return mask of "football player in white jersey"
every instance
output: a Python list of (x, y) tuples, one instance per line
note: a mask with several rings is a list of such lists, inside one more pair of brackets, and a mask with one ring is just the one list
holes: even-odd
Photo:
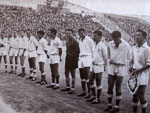
[(42, 31), (38, 31), (37, 34), (37, 36), (39, 40), (39, 44), (37, 50), (38, 59), (40, 72), (41, 72), (41, 80), (35, 83), (40, 83), (42, 85), (46, 85), (47, 84), (46, 77), (46, 73), (44, 67), (45, 69), (45, 65), (47, 58), (46, 54), (47, 52), (47, 42), (45, 38), (44, 39), (44, 34), (46, 34)]
[(8, 56), (7, 48), (7, 44), (8, 44), (6, 36), (5, 38), (5, 33), (3, 32), (1, 33), (0, 42), (0, 67), (1, 65), (2, 56), (4, 59), (5, 69), (5, 73), (7, 73), (7, 54)]
[[(93, 39), (96, 44), (93, 54), (93, 59), (92, 66), (90, 70), (90, 73), (89, 82), (92, 93), (93, 94), (92, 97), (87, 100), (88, 101), (92, 101), (92, 104), (96, 104), (100, 103), (100, 98), (102, 87), (101, 83), (102, 77), (102, 75), (104, 71), (107, 64), (107, 49), (102, 39), (102, 32), (98, 30), (97, 30), (92, 34), (94, 34), (94, 38)], [(94, 83), (95, 80), (96, 82), (97, 90), (97, 94), (96, 92), (96, 89)]]
[(25, 60), (28, 54), (28, 50), (27, 52), (28, 46), (28, 39), (26, 35), (24, 30), (21, 30), (20, 39), (19, 43), (20, 47), (19, 52), (20, 62), (22, 70), (21, 74), (18, 74), (18, 76), (24, 77), (26, 75), (25, 70)]
[[(90, 93), (89, 80), (89, 76), (90, 68), (92, 65), (92, 55), (94, 51), (95, 44), (93, 40), (86, 34), (85, 29), (81, 28), (78, 31), (80, 37), (79, 41), (79, 45), (80, 51), (78, 65), (80, 73), (81, 83), (82, 89), (82, 93), (77, 96), (83, 97), (84, 95), (85, 97), (86, 98), (90, 98)], [(88, 88), (88, 91), (85, 89)]]
[[(16, 30), (14, 30), (13, 35), (14, 36), (10, 38), (10, 49), (9, 54), (10, 58), (9, 56), (10, 59), (11, 71), (8, 73), (11, 74), (13, 73), (16, 74), (17, 69), (18, 65), (18, 61), (19, 51), (20, 46), (19, 48), (19, 38)], [(13, 56), (15, 59), (15, 68), (13, 71)]]
[(144, 31), (140, 29), (139, 28), (135, 34), (135, 37), (136, 45), (132, 47), (132, 62), (131, 60), (132, 66), (132, 71), (133, 69), (132, 75), (135, 74), (137, 75), (138, 86), (137, 90), (133, 96), (132, 102), (133, 106), (133, 113), (137, 113), (138, 111), (139, 102), (141, 105), (142, 113), (146, 113), (147, 106), (147, 102), (145, 94), (146, 94), (146, 88), (148, 84), (149, 80), (150, 70), (149, 72), (150, 64), (150, 48), (147, 44), (146, 37), (147, 37), (147, 33)]
[[(127, 68), (128, 68), (129, 61), (131, 60), (131, 52), (130, 45), (126, 41), (122, 39), (121, 32), (117, 31), (113, 31), (112, 34), (112, 38), (113, 40), (109, 43), (108, 47), (107, 51), (108, 49), (108, 89), (107, 93), (108, 99), (108, 104), (105, 110), (111, 113), (118, 113), (120, 110), (120, 104), (122, 97), (122, 85), (124, 77), (125, 76), (128, 74)], [(116, 86), (116, 102), (114, 108), (112, 108), (113, 93), (114, 85)]]
[(37, 73), (36, 66), (36, 62), (37, 52), (36, 51), (38, 46), (38, 42), (36, 38), (32, 35), (30, 30), (27, 30), (26, 35), (27, 33), (28, 43), (28, 58), (30, 70), (30, 76), (25, 79), (32, 79), (30, 80), (35, 81), (37, 79), (36, 76), (36, 71)]
[(48, 43), (48, 55), (46, 56), (50, 57), (49, 60), (50, 68), (52, 73), (51, 77), (52, 75), (52, 81), (51, 85), (48, 85), (47, 88), (59, 89), (59, 76), (60, 78), (59, 73), (59, 63), (61, 60), (62, 48), (62, 44), (61, 40), (57, 37), (57, 30), (55, 29), (50, 29), (49, 39), (50, 39)]

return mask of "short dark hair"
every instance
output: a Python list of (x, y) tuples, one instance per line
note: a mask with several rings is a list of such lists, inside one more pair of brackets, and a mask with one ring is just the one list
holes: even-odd
[(57, 30), (53, 28), (49, 30), (51, 31), (50, 32), (54, 33), (56, 35), (57, 34)]
[(140, 29), (138, 29), (137, 32), (141, 32), (143, 37), (147, 38), (145, 37), (147, 37), (147, 33), (144, 31)]
[(96, 30), (92, 33), (99, 35), (97, 36), (102, 36), (102, 32), (98, 30)]
[(72, 31), (70, 32), (74, 33), (73, 29), (69, 29), (71, 28), (65, 30), (68, 31)]
[(85, 29), (84, 28), (80, 28), (79, 30), (78, 28), (78, 32), (82, 32), (81, 31), (85, 32)]
[(25, 32), (26, 31), (22, 29), (21, 31)]
[(43, 36), (45, 34), (44, 31), (37, 31), (37, 33), (41, 34)]
[(112, 38), (120, 37), (121, 39), (121, 32), (119, 31), (113, 31), (111, 35), (112, 35)]

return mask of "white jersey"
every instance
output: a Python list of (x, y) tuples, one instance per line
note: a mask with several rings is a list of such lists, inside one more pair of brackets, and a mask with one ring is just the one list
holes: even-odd
[(28, 49), (28, 39), (25, 35), (23, 38), (20, 38), (20, 43), (19, 41), (20, 49)]
[(39, 44), (37, 50), (37, 54), (45, 54), (45, 52), (43, 51), (47, 50), (47, 43), (46, 39), (42, 38), (39, 40)]
[(36, 47), (38, 46), (38, 42), (36, 38), (33, 36), (32, 35), (29, 39), (28, 46), (28, 50), (29, 52), (36, 51)]
[(20, 47), (20, 43), (19, 45), (20, 38), (17, 36), (16, 38), (12, 37), (10, 39), (10, 47), (15, 49), (19, 49)]
[(59, 55), (59, 48), (62, 48), (62, 42), (57, 36), (55, 39), (51, 40), (48, 46), (48, 53), (51, 55)]
[[(140, 69), (147, 65), (150, 65), (150, 47), (146, 44), (148, 43), (144, 43), (141, 47), (136, 46), (138, 45), (133, 46), (132, 51), (132, 57), (134, 64), (133, 63), (133, 68), (138, 70), (139, 69)], [(150, 73), (149, 69), (147, 69), (139, 73), (138, 74), (138, 79), (139, 85), (148, 85), (149, 77)]]
[(80, 54), (79, 55), (80, 57), (85, 56), (92, 56), (94, 50), (95, 44), (93, 40), (88, 36), (86, 36), (82, 41), (80, 38), (79, 42)]
[(95, 47), (95, 49), (93, 55), (93, 64), (96, 65), (102, 65), (107, 64), (107, 49), (105, 45), (101, 40)]
[(1, 39), (3, 38), (0, 39), (0, 44), (3, 44), (4, 46), (5, 47), (1, 47), (0, 50), (1, 51), (8, 51), (8, 39), (6, 38)]

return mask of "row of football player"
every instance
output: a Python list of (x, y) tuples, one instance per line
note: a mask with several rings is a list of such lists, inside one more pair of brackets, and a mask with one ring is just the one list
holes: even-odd
[[(113, 41), (110, 42), (106, 48), (105, 44), (101, 41), (102, 36), (102, 32), (98, 30), (94, 31), (93, 35), (93, 39), (86, 35), (85, 29), (79, 29), (78, 32), (81, 39), (77, 42), (73, 37), (73, 32), (70, 28), (66, 32), (68, 39), (66, 45), (67, 48), (66, 53), (65, 71), (66, 79), (66, 83), (67, 87), (61, 91), (68, 91), (69, 94), (75, 93), (75, 70), (78, 66), (80, 72), (82, 91), (83, 92), (77, 96), (85, 96), (85, 98), (88, 98), (87, 101), (92, 101), (93, 105), (100, 102), (100, 97), (102, 89), (101, 83), (102, 75), (107, 65), (108, 71), (108, 93), (107, 91), (108, 97), (108, 104), (105, 111), (109, 111), (113, 113), (119, 112), (119, 108), (120, 102), (122, 98), (122, 91), (121, 93), (123, 79), (126, 74), (127, 76), (127, 68), (131, 60), (131, 66), (134, 70), (131, 74), (138, 74), (138, 80), (139, 86), (137, 92), (133, 96), (133, 112), (137, 113), (139, 101), (141, 102), (142, 113), (146, 113), (147, 103), (145, 97), (145, 90), (148, 83), (150, 62), (150, 49), (145, 41), (147, 33), (139, 29), (134, 35), (136, 40), (137, 45), (131, 48), (127, 42), (121, 38), (121, 33), (118, 31), (113, 31), (112, 36)], [(48, 33), (51, 40), (47, 42), (43, 37), (45, 32), (39, 30), (37, 33), (38, 38), (40, 39), (39, 42), (32, 36), (29, 30), (26, 32), (28, 39), (27, 46), (24, 46), (18, 51), (21, 56), (22, 73), (18, 76), (25, 76), (25, 71), (24, 60), (25, 56), (28, 56), (30, 68), (30, 76), (26, 79), (36, 80), (36, 68), (35, 61), (38, 53), (41, 75), (41, 81), (37, 82), (42, 85), (47, 84), (46, 79), (46, 74), (44, 69), (44, 65), (46, 61), (46, 57), (49, 58), (49, 62), (52, 74), (52, 81), (51, 85), (45, 86), (48, 88), (59, 89), (59, 76), (58, 67), (61, 60), (62, 49), (61, 48), (62, 45), (60, 40), (57, 36), (57, 30), (51, 29), (49, 33)], [(113, 93), (114, 83), (116, 87), (116, 103), (114, 108), (112, 108), (112, 103)], [(10, 43), (10, 51), (9, 53), (10, 57), (15, 55), (16, 48), (11, 47)], [(72, 87), (70, 87), (70, 80), (69, 75), (70, 71), (72, 76)], [(96, 80), (97, 92), (94, 84), (94, 80)], [(23, 50), (22, 55), (19, 51)], [(90, 92), (93, 92), (91, 97)], [(18, 69), (16, 65), (15, 70)], [(13, 66), (10, 68), (13, 69)]]

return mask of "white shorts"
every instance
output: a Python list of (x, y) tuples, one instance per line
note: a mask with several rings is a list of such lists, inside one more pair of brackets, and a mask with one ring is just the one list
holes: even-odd
[[(19, 56), (22, 56), (24, 50), (22, 49), (20, 49), (19, 54)], [(25, 50), (24, 56), (28, 56), (28, 52), (26, 51)]]
[(28, 52), (28, 58), (37, 57), (37, 55), (36, 51), (31, 51), (33, 52)]
[(108, 66), (108, 74), (112, 75), (123, 76), (127, 75), (127, 68), (126, 70), (127, 66), (126, 65), (122, 66), (118, 65), (114, 65), (110, 64)]
[(90, 67), (90, 72), (96, 73), (100, 73), (104, 72), (104, 66), (102, 65), (92, 65), (91, 69)]
[(150, 72), (149, 71), (148, 69), (144, 71), (143, 72), (138, 74), (138, 81), (139, 85), (148, 85)]
[(42, 55), (38, 55), (38, 62), (41, 62), (46, 63), (47, 58), (46, 54), (40, 54)]
[(83, 57), (79, 57), (78, 66), (80, 68), (91, 67), (92, 65), (92, 57), (90, 56), (81, 56)]
[(8, 51), (0, 51), (0, 56), (4, 56), (8, 55)]
[(56, 64), (60, 62), (60, 56), (58, 55), (50, 55), (49, 62), (49, 64)]
[(18, 56), (19, 50), (20, 49), (12, 48), (11, 47), (9, 54), (9, 56), (16, 56), (14, 57)]

